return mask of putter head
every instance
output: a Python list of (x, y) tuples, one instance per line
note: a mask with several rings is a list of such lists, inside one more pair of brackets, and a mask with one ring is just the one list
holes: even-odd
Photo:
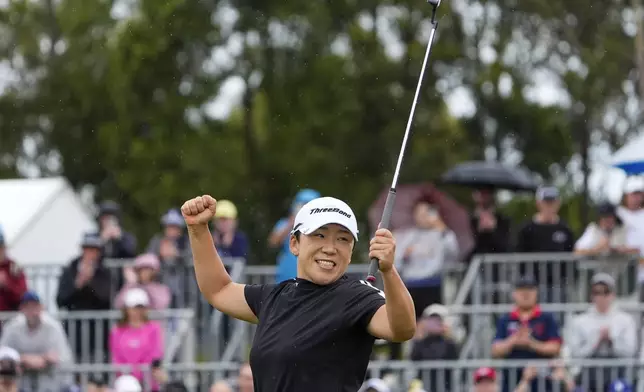
[(438, 8), (438, 7), (440, 4), (441, 0), (427, 0), (429, 4), (431, 4), (434, 8)]

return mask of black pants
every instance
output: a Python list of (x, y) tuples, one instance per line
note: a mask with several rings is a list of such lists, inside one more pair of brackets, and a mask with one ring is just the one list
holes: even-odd
[[(425, 308), (433, 304), (442, 304), (442, 285), (436, 285), (438, 286), (408, 288), (409, 291), (415, 306), (416, 320), (420, 319)], [(390, 359), (395, 360), (402, 359), (402, 347), (400, 343), (389, 343), (390, 353)]]

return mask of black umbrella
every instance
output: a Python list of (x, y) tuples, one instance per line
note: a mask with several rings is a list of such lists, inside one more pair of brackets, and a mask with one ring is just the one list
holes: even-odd
[(442, 176), (441, 181), (446, 184), (451, 184), (465, 186), (473, 188), (484, 188), (503, 189), (515, 191), (534, 191), (538, 187), (538, 183), (532, 174), (525, 169), (509, 167), (497, 162), (473, 161), (457, 165), (449, 170)]

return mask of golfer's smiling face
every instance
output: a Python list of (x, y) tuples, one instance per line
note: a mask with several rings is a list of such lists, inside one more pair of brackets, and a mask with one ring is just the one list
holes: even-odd
[(354, 246), (354, 237), (345, 227), (335, 224), (328, 224), (308, 235), (300, 235), (299, 241), (292, 235), (290, 242), (290, 249), (298, 258), (298, 277), (320, 285), (324, 285), (332, 283), (345, 273), (351, 258), (351, 254)]

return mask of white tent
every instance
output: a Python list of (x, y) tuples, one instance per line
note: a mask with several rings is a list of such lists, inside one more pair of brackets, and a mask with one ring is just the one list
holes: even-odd
[(80, 255), (80, 242), (84, 233), (96, 230), (96, 223), (91, 213), (87, 210), (74, 190), (64, 178), (46, 178), (44, 179), (22, 179), (0, 180), (0, 227), (4, 234), (9, 256), (22, 266), (52, 264), (66, 264), (75, 256)]

